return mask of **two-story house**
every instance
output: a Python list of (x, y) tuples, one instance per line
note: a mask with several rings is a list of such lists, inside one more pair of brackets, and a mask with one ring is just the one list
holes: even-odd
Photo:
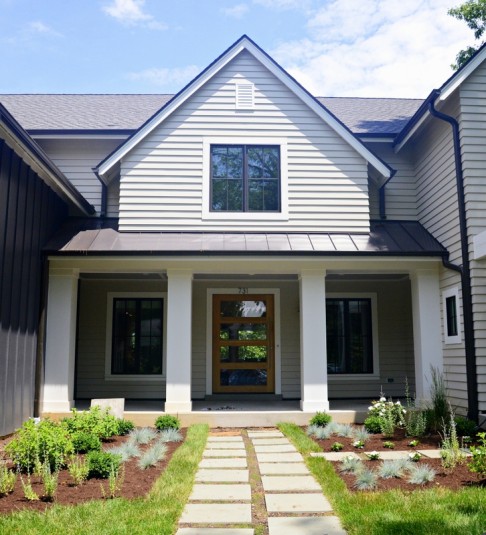
[(427, 100), (326, 98), (313, 97), (247, 36), (243, 36), (176, 95), (0, 95), (0, 100), (95, 211), (95, 215), (71, 213), (46, 245), (46, 322), (37, 356), (39, 413), (67, 413), (77, 400), (120, 397), (135, 400), (160, 400), (160, 411), (191, 414), (195, 400), (252, 394), (252, 399), (298, 400), (303, 414), (330, 409), (334, 400), (376, 399), (382, 389), (388, 396), (403, 397), (406, 383), (421, 401), (429, 397), (431, 366), (444, 372), (452, 405), (474, 418), (486, 410), (486, 293), (485, 289), (486, 223), (483, 212), (486, 199), (484, 118), (486, 69), (484, 48)]

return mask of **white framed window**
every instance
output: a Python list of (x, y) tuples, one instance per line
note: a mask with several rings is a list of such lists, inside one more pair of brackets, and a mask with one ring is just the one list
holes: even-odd
[(119, 381), (159, 380), (165, 377), (166, 317), (166, 293), (160, 292), (108, 292), (107, 299), (106, 343), (105, 356), (105, 379)]
[(373, 293), (331, 293), (326, 295), (326, 330), (327, 352), (327, 369), (329, 378), (364, 379), (379, 377), (378, 323), (377, 314), (377, 295)]
[(459, 288), (456, 286), (444, 290), (442, 295), (443, 313), (444, 337), (444, 343), (449, 345), (462, 343), (461, 327), (459, 319)]
[[(282, 138), (235, 137), (223, 136), (203, 139), (203, 177), (202, 216), (204, 220), (243, 221), (288, 221), (287, 141)], [(252, 165), (262, 160), (261, 165)]]

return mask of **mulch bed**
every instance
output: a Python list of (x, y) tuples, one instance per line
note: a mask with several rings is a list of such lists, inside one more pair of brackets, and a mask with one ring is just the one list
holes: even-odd
[[(105, 490), (105, 495), (109, 496), (107, 479), (92, 478), (77, 486), (72, 486), (72, 478), (66, 468), (59, 473), (58, 488), (53, 502), (40, 501), (29, 501), (25, 499), (20, 479), (17, 480), (14, 492), (6, 496), (0, 497), (0, 515), (24, 509), (40, 511), (44, 511), (53, 504), (74, 505), (93, 500), (103, 499), (102, 485)], [(167, 453), (164, 459), (155, 466), (142, 471), (137, 465), (138, 459), (133, 459), (123, 464), (125, 471), (123, 485), (117, 496), (128, 499), (132, 499), (144, 496), (149, 492), (155, 481), (165, 469), (173, 454), (183, 442), (177, 443), (167, 443)], [(109, 441), (104, 443), (104, 449), (114, 447), (127, 441), (127, 437), (115, 437)], [(43, 486), (39, 478), (31, 476), (32, 488), (40, 497), (43, 492)], [(6, 442), (4, 439), (0, 444), (0, 460), (3, 456), (3, 448)], [(182, 428), (181, 432), (185, 440), (186, 430)], [(140, 446), (140, 450), (144, 451), (144, 446)]]
[[(426, 464), (435, 470), (436, 476), (434, 481), (423, 485), (415, 485), (407, 482), (406, 477), (386, 479), (378, 478), (378, 485), (376, 490), (383, 491), (398, 489), (405, 491), (413, 491), (441, 487), (453, 490), (474, 486), (486, 487), (486, 479), (481, 480), (475, 473), (470, 472), (467, 465), (468, 459), (462, 464), (457, 466), (452, 470), (444, 470), (440, 459), (427, 459), (423, 457), (418, 464)], [(312, 439), (321, 447), (324, 452), (330, 452), (332, 444), (336, 442), (343, 444), (342, 452), (353, 452), (358, 454), (367, 451), (383, 452), (388, 451), (407, 451), (435, 449), (440, 449), (441, 439), (440, 435), (430, 435), (419, 439), (419, 445), (413, 448), (408, 445), (412, 438), (405, 436), (404, 429), (397, 429), (393, 438), (384, 438), (382, 434), (371, 435), (370, 439), (366, 441), (364, 449), (358, 449), (352, 446), (353, 439), (334, 436), (329, 439), (323, 440)], [(354, 488), (356, 477), (352, 474), (339, 472), (340, 462), (332, 462), (333, 466), (336, 472), (343, 480), (350, 491), (355, 492), (361, 492)], [(374, 461), (363, 461), (367, 469), (375, 470), (382, 461), (376, 460)], [(384, 441), (392, 441), (395, 446), (393, 450), (388, 449), (383, 446)]]

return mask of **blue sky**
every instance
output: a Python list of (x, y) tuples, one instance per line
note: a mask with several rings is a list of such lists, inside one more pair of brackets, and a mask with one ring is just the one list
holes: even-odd
[(0, 13), (2, 69), (0, 76), (0, 93), (175, 93), (243, 34), (247, 34), (313, 93), (318, 96), (425, 97), (432, 88), (440, 86), (451, 73), (450, 66), (458, 50), (473, 42), (472, 32), (462, 23), (447, 15), (447, 9), (459, 3), (452, 0), (0, 0)]

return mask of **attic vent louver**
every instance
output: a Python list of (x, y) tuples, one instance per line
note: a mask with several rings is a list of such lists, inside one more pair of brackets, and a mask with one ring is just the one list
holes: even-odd
[(236, 109), (247, 110), (254, 109), (254, 84), (250, 83), (240, 83), (236, 85)]

